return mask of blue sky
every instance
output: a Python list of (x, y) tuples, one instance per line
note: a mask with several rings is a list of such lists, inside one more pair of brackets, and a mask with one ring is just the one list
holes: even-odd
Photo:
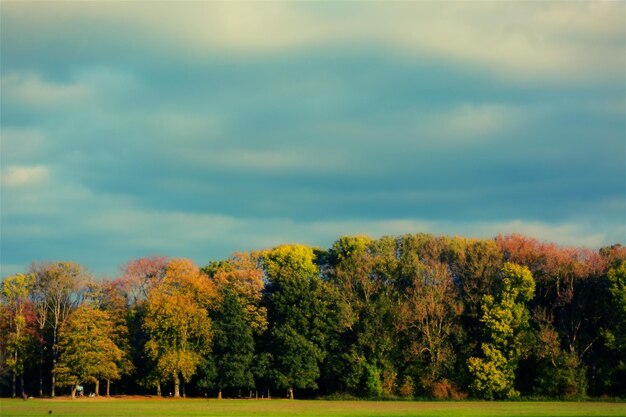
[(201, 265), (234, 252), (296, 242), (327, 247), (342, 234), (392, 235), (419, 232), (484, 237), (517, 232), (566, 245), (596, 247), (625, 241), (626, 138), (625, 29), (624, 2), (447, 2), (431, 3), (319, 2), (207, 3), (129, 2), (1, 2), (1, 274), (25, 271), (32, 260), (74, 260), (100, 275), (115, 276), (121, 264), (137, 257), (155, 254), (191, 258)]

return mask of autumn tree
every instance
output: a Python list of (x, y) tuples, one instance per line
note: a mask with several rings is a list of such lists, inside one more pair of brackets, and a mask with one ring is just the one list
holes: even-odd
[[(75, 263), (69, 262), (57, 262), (34, 265), (31, 269), (36, 278), (35, 286), (38, 293), (38, 320), (49, 325), (52, 330), (51, 348), (52, 352), (52, 369), (56, 368), (56, 364), (58, 357), (58, 343), (59, 329), (65, 324), (73, 310), (79, 306), (82, 300), (82, 292), (88, 276), (82, 267)], [(55, 397), (56, 375), (52, 372), (51, 379), (51, 396)], [(39, 309), (46, 308), (45, 313)]]
[[(603, 296), (605, 284), (606, 262), (599, 253), (583, 248), (562, 247), (552, 243), (546, 243), (521, 235), (499, 236), (496, 239), (507, 260), (529, 267), (536, 281), (536, 297), (531, 303), (533, 310), (541, 311), (541, 316), (551, 318), (551, 324), (540, 320), (536, 323), (544, 333), (554, 331), (558, 337), (558, 344), (561, 350), (557, 358), (548, 362), (542, 360), (530, 369), (536, 369), (543, 364), (549, 364), (546, 369), (538, 369), (537, 381), (531, 383), (536, 393), (569, 397), (577, 397), (585, 395), (588, 381), (584, 367), (586, 362), (592, 362), (596, 359), (587, 357), (600, 342), (600, 336), (597, 330), (601, 325), (605, 309), (599, 301)], [(536, 351), (538, 358), (544, 354), (540, 351)]]
[(146, 311), (146, 305), (147, 297), (151, 290), (162, 282), (165, 276), (168, 263), (168, 258), (161, 256), (150, 256), (132, 260), (122, 266), (120, 276), (114, 280), (118, 293), (124, 298), (126, 305), (125, 313), (128, 330), (128, 344), (130, 348), (130, 353), (129, 357), (132, 361), (136, 377), (136, 381), (139, 385), (157, 388), (157, 395), (161, 395), (160, 379), (154, 361), (146, 354), (145, 345), (148, 339), (143, 324)]
[[(112, 327), (111, 331), (112, 340), (123, 353), (120, 359), (117, 363), (118, 375), (127, 375), (134, 371), (134, 366), (131, 360), (132, 354), (129, 337), (129, 333), (127, 324), (128, 312), (127, 304), (128, 300), (125, 296), (125, 290), (122, 283), (119, 279), (111, 281), (107, 280), (96, 282), (92, 282), (88, 285), (88, 289), (85, 296), (86, 302), (101, 310), (106, 312), (109, 316)], [(106, 384), (106, 395), (110, 396), (110, 386), (112, 381), (120, 378), (111, 378), (103, 374)], [(95, 395), (99, 397), (100, 389), (100, 379), (95, 379)]]
[(445, 380), (453, 368), (455, 359), (454, 342), (461, 334), (460, 317), (463, 310), (463, 306), (447, 265), (437, 262), (433, 262), (426, 264), (416, 261), (416, 268), (411, 285), (407, 288), (401, 301), (398, 323), (398, 330), (408, 341), (404, 355), (406, 362), (415, 369), (412, 379), (419, 379), (419, 383), (428, 394), (432, 395), (436, 384)]
[(61, 328), (59, 334), (59, 359), (54, 368), (53, 372), (60, 386), (70, 386), (72, 398), (75, 397), (77, 385), (87, 382), (94, 382), (99, 379), (119, 379), (120, 373), (119, 364), (124, 354), (114, 342), (114, 326), (108, 313), (90, 305), (84, 305), (75, 310)]
[(148, 295), (146, 311), (143, 323), (143, 327), (149, 338), (145, 345), (146, 353), (154, 362), (158, 376), (170, 379), (174, 382), (174, 396), (180, 398), (180, 381), (189, 382), (194, 374), (204, 355), (209, 353), (213, 331), (209, 311), (215, 297), (215, 291), (209, 280), (189, 259), (174, 259), (168, 264), (165, 276), (161, 283), (152, 289)]
[(483, 296), (481, 321), (483, 324), (486, 341), (481, 344), (482, 356), (468, 358), (468, 368), (474, 378), (471, 387), (476, 393), (488, 399), (517, 397), (520, 393), (514, 389), (515, 373), (518, 362), (525, 350), (524, 341), (524, 332), (528, 329), (529, 315), (526, 303), (533, 298), (535, 289), (535, 282), (528, 268), (511, 263), (505, 263), (501, 271), (501, 275), (494, 295), (487, 295)]
[(124, 295), (129, 306), (134, 306), (146, 300), (148, 295), (152, 288), (160, 284), (165, 276), (168, 263), (167, 258), (160, 256), (152, 256), (133, 260), (124, 265), (122, 269), (122, 275), (119, 279), (119, 287), (124, 290)]
[(28, 296), (34, 284), (34, 275), (18, 274), (4, 278), (0, 290), (0, 299), (5, 308), (6, 319), (6, 328), (4, 352), (5, 356), (4, 363), (12, 374), (12, 396), (16, 397), (16, 376), (20, 376), (21, 395), (24, 395), (24, 374), (28, 345), (34, 341), (34, 314)]
[(229, 291), (236, 296), (244, 309), (246, 321), (255, 335), (261, 335), (267, 328), (267, 309), (262, 304), (262, 296), (264, 287), (262, 263), (262, 252), (249, 253), (245, 252), (234, 253), (229, 259), (212, 262), (202, 270), (214, 284), (218, 292), (218, 299), (223, 291)]

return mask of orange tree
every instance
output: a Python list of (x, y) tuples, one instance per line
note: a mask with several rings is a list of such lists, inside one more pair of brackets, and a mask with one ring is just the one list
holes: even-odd
[(190, 381), (203, 357), (210, 352), (213, 332), (209, 312), (215, 298), (215, 292), (210, 280), (188, 259), (174, 259), (168, 264), (165, 276), (162, 282), (151, 290), (148, 296), (143, 326), (149, 338), (144, 348), (148, 356), (155, 364), (156, 374), (165, 379), (171, 379), (174, 384), (174, 396), (179, 398), (181, 377), (186, 382)]

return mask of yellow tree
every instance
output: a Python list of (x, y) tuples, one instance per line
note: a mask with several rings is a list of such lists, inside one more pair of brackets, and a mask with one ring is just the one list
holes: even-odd
[(115, 327), (108, 313), (89, 305), (85, 305), (76, 309), (65, 324), (61, 328), (59, 332), (59, 359), (53, 371), (59, 386), (71, 386), (72, 399), (74, 398), (77, 386), (86, 382), (94, 382), (99, 379), (120, 379), (120, 372), (119, 365), (125, 353), (114, 343), (115, 335)]
[(112, 327), (112, 340), (124, 353), (117, 364), (118, 368), (111, 379), (106, 373), (101, 373), (95, 381), (95, 395), (99, 397), (100, 377), (106, 379), (106, 392), (107, 398), (110, 394), (110, 387), (112, 380), (118, 379), (118, 375), (127, 375), (134, 371), (134, 367), (131, 358), (132, 354), (131, 350), (127, 320), (128, 311), (127, 304), (128, 300), (125, 296), (123, 282), (120, 280), (111, 281), (105, 280), (104, 281), (92, 282), (88, 285), (88, 290), (86, 296), (86, 302), (101, 310), (106, 312), (109, 316)]
[(535, 288), (535, 282), (528, 267), (506, 262), (502, 268), (501, 273), (501, 279), (494, 295), (485, 295), (481, 306), (483, 313), (481, 320), (487, 340), (481, 344), (482, 357), (472, 357), (468, 359), (468, 368), (474, 379), (471, 386), (474, 391), (487, 399), (506, 398), (516, 397), (520, 393), (514, 389), (515, 373), (519, 359), (527, 348), (523, 342), (524, 333), (529, 327), (529, 315), (526, 303), (534, 298)]
[(143, 326), (149, 338), (145, 346), (146, 353), (156, 364), (157, 375), (173, 380), (175, 397), (180, 397), (180, 381), (189, 382), (205, 354), (209, 353), (212, 334), (212, 327), (208, 312), (216, 297), (213, 286), (206, 276), (188, 259), (174, 259), (168, 264), (165, 276), (162, 282), (151, 290), (148, 296)]

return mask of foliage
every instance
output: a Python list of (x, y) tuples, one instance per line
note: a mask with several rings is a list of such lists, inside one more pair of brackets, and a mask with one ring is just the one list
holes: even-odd
[[(511, 398), (520, 395), (571, 399), (605, 395), (626, 397), (626, 248), (618, 244), (598, 250), (560, 246), (515, 234), (484, 240), (416, 234), (374, 239), (364, 236), (342, 236), (327, 250), (300, 245), (283, 245), (272, 249), (241, 253), (210, 262), (201, 270), (189, 260), (152, 257), (129, 261), (115, 279), (93, 280), (83, 267), (71, 262), (34, 263), (28, 274), (4, 277), (0, 289), (0, 387), (18, 387), (27, 392), (54, 395), (58, 377), (63, 385), (99, 381), (115, 382), (115, 393), (144, 394), (148, 388), (192, 396), (226, 389), (228, 394), (282, 397), (285, 390), (301, 389), (297, 396), (340, 395), (374, 398), (464, 398), (468, 391), (479, 398)], [(117, 348), (88, 352), (85, 337), (101, 338), (99, 344), (112, 343)]]
[[(16, 396), (15, 375), (23, 375), (27, 361), (26, 355), (30, 344), (34, 342), (35, 335), (34, 326), (35, 319), (31, 304), (27, 298), (34, 285), (35, 278), (33, 274), (16, 274), (16, 275), (5, 278), (0, 289), (0, 299), (3, 305), (3, 339), (2, 348), (4, 366), (13, 374), (12, 396)], [(24, 394), (24, 384), (22, 379), (21, 389)]]
[(525, 303), (533, 299), (535, 288), (535, 282), (528, 268), (511, 263), (505, 263), (501, 272), (501, 278), (495, 296), (489, 295), (484, 295), (482, 305), (483, 315), (480, 321), (483, 323), (487, 342), (481, 343), (482, 357), (471, 357), (468, 361), (468, 367), (474, 378), (471, 387), (475, 392), (487, 399), (512, 398), (517, 397), (520, 393), (514, 389), (515, 372), (518, 362), (524, 353), (524, 332), (528, 329), (529, 314)]
[(325, 359), (329, 322), (332, 318), (326, 284), (318, 277), (318, 268), (314, 262), (314, 253), (311, 248), (300, 245), (282, 245), (265, 254), (263, 260), (268, 283), (264, 296), (270, 325), (266, 344), (271, 362), (273, 378), (278, 387), (289, 389), (290, 394), (293, 398), (293, 388), (317, 388), (316, 380), (320, 375), (320, 363)]
[(246, 313), (236, 294), (226, 287), (222, 294), (220, 306), (214, 316), (214, 322), (213, 350), (212, 354), (205, 357), (205, 361), (210, 362), (203, 365), (206, 378), (200, 381), (200, 387), (218, 387), (220, 396), (223, 388), (250, 388), (254, 386), (252, 367), (254, 356), (254, 342), (252, 329), (246, 320)]
[(114, 342), (115, 334), (115, 329), (108, 312), (86, 305), (78, 308), (74, 311), (67, 322), (61, 327), (59, 335), (59, 360), (53, 371), (60, 386), (72, 386), (72, 397), (74, 397), (76, 385), (86, 382), (101, 379), (115, 380), (120, 378), (121, 374), (119, 366), (124, 354)]
[(398, 329), (407, 341), (404, 355), (409, 367), (414, 366), (419, 370), (415, 376), (421, 376), (420, 380), (422, 388), (426, 393), (431, 394), (436, 384), (446, 377), (452, 369), (455, 358), (453, 342), (460, 332), (460, 323), (459, 319), (463, 309), (458, 293), (447, 266), (438, 262), (434, 262), (428, 266), (416, 260), (416, 268), (414, 277), (401, 300), (399, 311)]
[(159, 376), (173, 379), (175, 386), (175, 396), (179, 397), (180, 378), (189, 383), (204, 355), (209, 353), (212, 334), (212, 324), (208, 314), (208, 308), (211, 304), (215, 295), (214, 290), (207, 279), (191, 261), (182, 259), (171, 261), (168, 265), (166, 274), (162, 282), (151, 290), (148, 295), (147, 306), (143, 326), (149, 338), (145, 346), (146, 353), (156, 364), (156, 371)]

